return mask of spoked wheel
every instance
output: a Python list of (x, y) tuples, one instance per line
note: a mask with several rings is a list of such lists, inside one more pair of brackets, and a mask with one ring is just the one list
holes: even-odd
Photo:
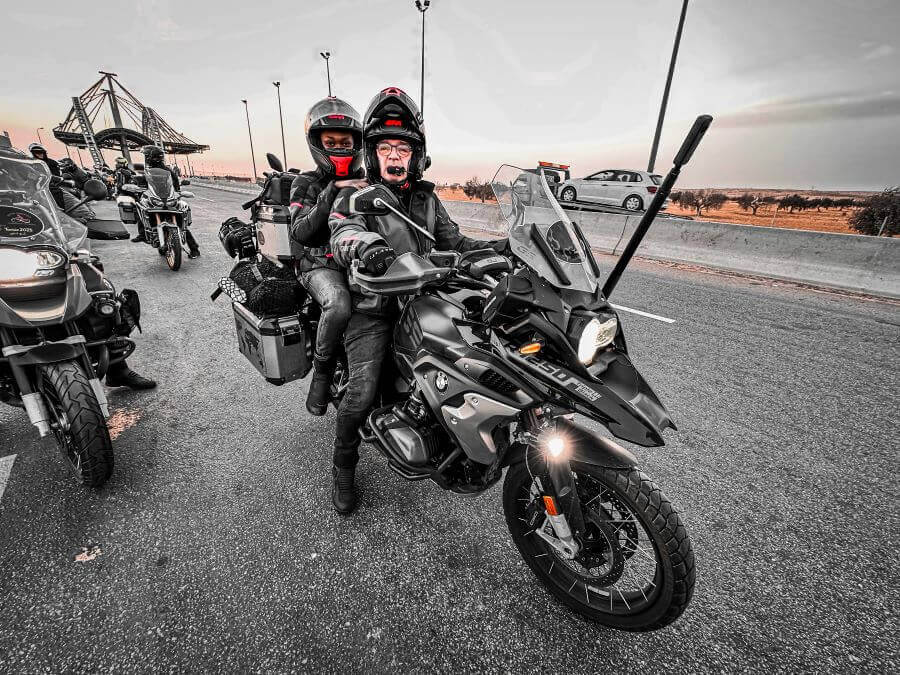
[(89, 487), (101, 487), (112, 473), (114, 462), (112, 445), (107, 425), (92, 388), (81, 368), (77, 364), (69, 362), (46, 365), (41, 368), (42, 389), (50, 417), (50, 426), (57, 443), (79, 482)]
[(165, 256), (168, 266), (172, 271), (176, 271), (180, 269), (182, 262), (183, 253), (180, 235), (177, 230), (173, 229), (166, 229)]
[(567, 606), (586, 618), (614, 628), (633, 631), (650, 631), (668, 625), (684, 611), (691, 598), (695, 579), (694, 558), (689, 538), (678, 514), (656, 485), (638, 469), (616, 470), (571, 462), (571, 466), (584, 516), (586, 531), (576, 538), (580, 548), (574, 559), (568, 559), (540, 534), (556, 539), (544, 512), (537, 482), (523, 462), (509, 468), (504, 485), (504, 507), (508, 528), (523, 558), (545, 587)]

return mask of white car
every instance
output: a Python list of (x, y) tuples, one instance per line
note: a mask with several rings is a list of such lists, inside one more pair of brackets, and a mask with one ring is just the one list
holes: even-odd
[(611, 169), (600, 171), (583, 178), (567, 180), (560, 184), (557, 190), (561, 202), (588, 202), (619, 206), (632, 211), (643, 211), (649, 204), (662, 181), (662, 176), (642, 171)]

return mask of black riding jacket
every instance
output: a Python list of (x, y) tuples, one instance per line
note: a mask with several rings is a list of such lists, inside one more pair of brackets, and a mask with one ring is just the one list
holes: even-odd
[[(329, 254), (330, 232), (328, 220), (332, 205), (339, 191), (334, 185), (334, 176), (318, 169), (300, 174), (292, 181), (290, 199), (290, 237), (307, 248), (306, 256), (300, 263), (300, 272), (322, 266), (336, 267)], [(364, 174), (361, 169), (357, 174), (347, 178), (361, 178)]]
[[(351, 213), (349, 209), (349, 198), (355, 192), (355, 188), (345, 188), (340, 191), (330, 214), (331, 244), (335, 262), (346, 268), (350, 268), (353, 260), (362, 258), (371, 246), (390, 246), (398, 256), (409, 251), (423, 256), (432, 250), (465, 252), (474, 250), (493, 248), (498, 251), (505, 246), (506, 240), (479, 240), (462, 235), (457, 224), (452, 220), (434, 191), (434, 184), (426, 181), (409, 182), (404, 188), (394, 190), (407, 216), (434, 236), (434, 243), (393, 213), (382, 216), (367, 216)], [(391, 298), (367, 293), (351, 282), (350, 286), (354, 310), (373, 315), (388, 315), (395, 309)]]

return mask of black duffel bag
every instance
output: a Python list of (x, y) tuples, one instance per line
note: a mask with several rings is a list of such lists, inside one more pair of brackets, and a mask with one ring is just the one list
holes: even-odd
[(279, 267), (266, 259), (258, 260), (253, 259), (239, 261), (233, 268), (228, 277), (222, 277), (218, 286), (233, 300), (242, 304), (259, 317), (274, 317), (297, 313), (302, 303), (302, 289), (296, 278), (292, 268), (285, 266)]

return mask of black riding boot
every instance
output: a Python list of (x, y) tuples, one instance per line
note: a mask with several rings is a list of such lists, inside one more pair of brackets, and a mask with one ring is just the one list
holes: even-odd
[(333, 484), (332, 499), (335, 510), (340, 514), (344, 515), (348, 515), (354, 511), (357, 505), (358, 496), (355, 484), (355, 466), (343, 466), (333, 465)]
[(124, 386), (134, 390), (154, 389), (157, 385), (155, 381), (140, 375), (131, 369), (123, 359), (122, 361), (109, 365), (106, 375), (106, 385), (112, 387)]
[(131, 242), (137, 243), (138, 242), (146, 242), (145, 232), (144, 227), (139, 219), (137, 225), (138, 232), (135, 237), (131, 238)]
[(317, 354), (314, 358), (314, 371), (306, 402), (306, 408), (313, 416), (321, 416), (325, 415), (330, 397), (330, 390), (335, 368), (335, 359), (321, 359)]
[(189, 252), (188, 256), (191, 260), (200, 256), (200, 249), (198, 244), (194, 236), (188, 228), (185, 233), (186, 235), (186, 240), (189, 248)]

